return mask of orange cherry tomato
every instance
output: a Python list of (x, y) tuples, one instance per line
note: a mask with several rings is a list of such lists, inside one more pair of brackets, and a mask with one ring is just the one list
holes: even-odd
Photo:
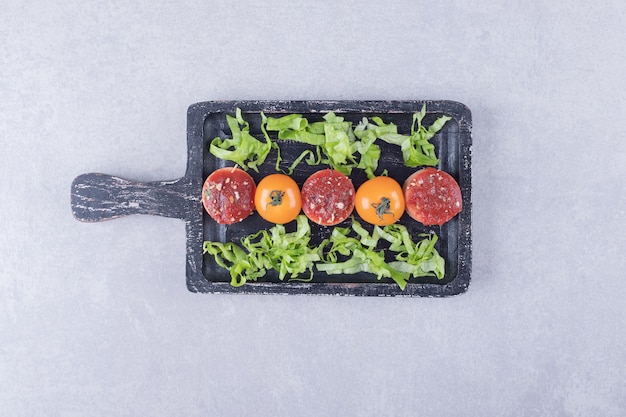
[(300, 190), (296, 182), (288, 176), (283, 174), (271, 174), (262, 179), (257, 185), (255, 196), (255, 207), (258, 213), (267, 221), (278, 224), (285, 224), (295, 219), (301, 211), (301, 197)]
[(355, 208), (359, 216), (364, 220), (369, 223), (380, 226), (385, 226), (397, 222), (403, 214), (405, 209), (405, 202), (402, 188), (396, 180), (385, 176), (379, 176), (366, 181), (358, 189), (355, 196)]

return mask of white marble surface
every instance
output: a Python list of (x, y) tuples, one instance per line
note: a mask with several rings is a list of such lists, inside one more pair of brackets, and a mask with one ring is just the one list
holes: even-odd
[[(361, 2), (284, 2), (118, 1), (104, 2), (4, 0), (0, 20), (0, 415), (13, 416), (382, 416), (626, 416), (626, 284), (623, 259), (626, 246), (626, 171), (624, 2), (543, 1)], [(197, 295), (185, 287), (185, 230), (181, 220), (137, 216), (96, 224), (80, 224), (70, 215), (69, 190), (72, 179), (83, 172), (104, 172), (136, 180), (166, 180), (183, 176), (186, 162), (186, 109), (193, 102), (218, 99), (454, 99), (471, 107), (474, 121), (473, 196), (474, 269), (469, 293), (449, 299), (386, 299), (318, 297)]]

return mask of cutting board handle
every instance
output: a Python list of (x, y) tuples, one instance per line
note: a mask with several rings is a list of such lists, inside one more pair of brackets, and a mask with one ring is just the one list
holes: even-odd
[(97, 222), (134, 214), (145, 214), (184, 219), (188, 217), (187, 213), (200, 204), (200, 199), (189, 192), (192, 188), (189, 180), (184, 177), (173, 181), (149, 182), (135, 182), (104, 174), (96, 173), (87, 173), (75, 178), (71, 186), (71, 206), (74, 217), (78, 220), (86, 222)]

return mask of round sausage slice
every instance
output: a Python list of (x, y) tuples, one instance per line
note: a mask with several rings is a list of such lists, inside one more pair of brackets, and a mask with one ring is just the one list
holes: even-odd
[(254, 209), (254, 197), (256, 189), (256, 185), (251, 176), (241, 169), (234, 167), (225, 167), (217, 170), (210, 174), (203, 185), (202, 194), (202, 199), (204, 207), (207, 212), (217, 223), (229, 225), (241, 221), (250, 215)]
[(462, 210), (462, 198), (460, 188), (455, 179), (447, 173), (435, 168), (429, 167), (418, 171), (408, 177), (404, 184), (403, 189), (405, 197), (406, 210), (409, 216), (425, 225), (442, 225), (450, 220)]
[(329, 169), (324, 169), (313, 174), (306, 180), (301, 189), (302, 205), (302, 209), (305, 214), (311, 221), (324, 226), (333, 226), (347, 219), (351, 214), (354, 208), (355, 189), (350, 179), (343, 174), (335, 170)]

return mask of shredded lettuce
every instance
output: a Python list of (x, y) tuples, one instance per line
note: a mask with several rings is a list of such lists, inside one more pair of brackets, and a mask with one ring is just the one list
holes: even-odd
[[(295, 161), (300, 163), (306, 152), (307, 164), (328, 164), (334, 169), (347, 175), (358, 165), (354, 155), (357, 150), (357, 145), (351, 122), (345, 121), (343, 117), (335, 115), (332, 111), (323, 116), (324, 121), (311, 123), (299, 114), (291, 114), (277, 118), (262, 116), (265, 124), (265, 130), (264, 135), (269, 139), (266, 131), (277, 131), (278, 140), (291, 140), (314, 146), (316, 151), (306, 150)], [(292, 171), (296, 166), (292, 164), (288, 171)], [(320, 156), (315, 159), (315, 155)]]
[(262, 112), (262, 117), (266, 131), (274, 131), (278, 132), (278, 139), (285, 140), (292, 140), (316, 146), (320, 146), (324, 144), (325, 140), (323, 126), (318, 123), (309, 124), (308, 120), (299, 114), (291, 114), (278, 118), (265, 116)]
[[(317, 246), (310, 246), (311, 228), (305, 215), (299, 215), (296, 220), (296, 232), (287, 232), (282, 224), (241, 238), (240, 245), (234, 243), (204, 242), (204, 253), (212, 255), (218, 265), (230, 270), (231, 286), (241, 286), (247, 282), (256, 280), (270, 270), (278, 271), (280, 281), (284, 279), (310, 281), (313, 276), (313, 268), (328, 274), (352, 274), (363, 272), (375, 275), (377, 279), (390, 278), (404, 291), (408, 280), (414, 277), (434, 276), (440, 279), (444, 277), (445, 269), (445, 261), (434, 248), (438, 238), (436, 234), (420, 234), (421, 240), (414, 243), (407, 229), (403, 225), (394, 224), (381, 228), (375, 225), (371, 234), (354, 218), (351, 227), (335, 227), (329, 238), (324, 240)], [(386, 262), (386, 251), (392, 252), (395, 261)], [(387, 249), (383, 249), (379, 244), (381, 240), (387, 242)], [(308, 272), (308, 278), (301, 277)]]
[(203, 244), (203, 252), (213, 256), (217, 265), (230, 271), (231, 285), (237, 287), (242, 285), (249, 281), (255, 280), (265, 274), (265, 270), (262, 270), (252, 264), (249, 259), (246, 252), (242, 248), (236, 244), (231, 242), (223, 243), (217, 242), (205, 241)]
[(309, 149), (304, 150), (292, 163), (284, 172), (288, 175), (292, 174), (296, 167), (302, 160), (306, 160), (307, 164), (312, 165), (319, 165), (322, 161), (321, 150), (320, 145), (324, 143), (324, 134), (313, 133), (306, 129), (310, 127), (308, 121), (299, 114), (291, 114), (278, 118), (268, 117), (261, 111), (262, 122), (261, 129), (266, 141), (270, 143), (277, 151), (277, 156), (275, 168), (276, 171), (281, 171), (280, 164), (282, 160), (280, 148), (276, 143), (271, 141), (268, 131), (278, 131), (278, 139), (291, 139), (315, 146), (315, 152)]
[[(434, 247), (438, 239), (436, 234), (421, 234), (422, 240), (413, 242), (405, 226), (396, 224), (389, 225), (382, 228), (375, 226), (371, 234), (354, 219), (351, 228), (335, 228), (325, 246), (331, 245), (322, 259), (322, 263), (317, 263), (316, 268), (329, 274), (351, 274), (359, 272), (366, 272), (376, 275), (379, 280), (384, 277), (393, 279), (403, 291), (406, 286), (408, 280), (413, 277), (434, 276), (441, 280), (445, 273), (445, 260), (439, 254)], [(385, 251), (376, 249), (381, 238), (389, 243), (388, 251), (395, 253), (395, 261), (385, 262)], [(349, 233), (354, 231), (355, 237)], [(347, 259), (339, 261), (342, 257)]]
[(357, 150), (361, 156), (357, 167), (364, 170), (368, 178), (372, 179), (375, 175), (374, 171), (378, 168), (378, 163), (381, 151), (379, 145), (374, 143), (379, 136), (379, 133), (373, 129), (368, 128), (369, 124), (368, 119), (364, 117), (360, 123), (355, 127), (354, 132), (355, 135), (359, 140), (356, 145)]
[(263, 164), (273, 145), (267, 136), (265, 142), (260, 141), (250, 134), (250, 127), (248, 122), (243, 119), (241, 110), (237, 107), (235, 116), (226, 115), (226, 119), (232, 135), (232, 139), (224, 139), (220, 137), (216, 137), (210, 142), (209, 152), (218, 158), (235, 162), (244, 169), (251, 169), (258, 172), (258, 166)]
[[(428, 128), (422, 125), (422, 121), (426, 114), (425, 103), (419, 112), (414, 113), (412, 119), (411, 134), (398, 134), (397, 126), (392, 123), (385, 123), (379, 116), (372, 117), (371, 121), (364, 117), (355, 127), (348, 121), (332, 112), (326, 113), (323, 117), (324, 121), (311, 123), (300, 114), (291, 114), (276, 118), (263, 116), (264, 125), (263, 132), (267, 141), (271, 141), (266, 131), (276, 131), (279, 140), (291, 140), (315, 146), (315, 152), (309, 150), (305, 151), (308, 164), (326, 164), (348, 176), (355, 167), (364, 170), (368, 178), (374, 178), (381, 152), (379, 145), (374, 142), (378, 139), (400, 147), (405, 165), (409, 167), (428, 166), (435, 166), (439, 163), (434, 146), (430, 141), (452, 117), (440, 116)], [(302, 154), (289, 168), (288, 172), (292, 172), (296, 165), (306, 157)], [(315, 160), (315, 153), (322, 156)]]
[[(203, 245), (203, 252), (213, 256), (218, 265), (229, 270), (231, 278), (231, 286), (240, 286), (249, 281), (254, 281), (258, 278), (264, 276), (268, 270), (277, 270), (280, 280), (288, 279), (298, 279), (306, 281), (312, 279), (314, 262), (319, 261), (320, 257), (316, 248), (309, 246), (310, 236), (310, 226), (305, 215), (299, 215), (296, 219), (296, 231), (287, 233), (284, 225), (276, 225), (268, 230), (261, 230), (256, 233), (243, 237), (240, 241), (240, 245), (230, 242), (225, 243), (205, 241)], [(309, 271), (309, 278), (302, 279), (301, 275)]]
[(235, 162), (243, 168), (258, 171), (258, 166), (263, 163), (272, 149), (277, 150), (276, 170), (280, 171), (281, 158), (279, 145), (270, 138), (268, 131), (275, 131), (279, 140), (290, 140), (310, 145), (315, 149), (307, 149), (287, 167), (286, 173), (291, 175), (297, 165), (304, 160), (309, 165), (325, 164), (349, 176), (354, 168), (363, 169), (368, 178), (374, 178), (381, 152), (379, 145), (375, 143), (378, 139), (400, 147), (405, 165), (409, 167), (428, 166), (436, 166), (439, 161), (436, 155), (434, 146), (430, 141), (452, 117), (440, 116), (427, 128), (421, 123), (426, 114), (426, 108), (424, 104), (420, 111), (413, 114), (410, 135), (398, 133), (396, 124), (386, 123), (379, 117), (364, 118), (355, 126), (350, 122), (332, 112), (326, 113), (323, 117), (324, 121), (311, 123), (300, 114), (290, 114), (280, 117), (268, 117), (261, 112), (262, 122), (261, 126), (264, 142), (257, 139), (249, 133), (250, 125), (243, 118), (241, 110), (237, 107), (235, 116), (226, 115), (226, 119), (232, 135), (231, 139), (216, 137), (211, 142), (209, 151), (216, 157)]
[(396, 145), (400, 147), (402, 152), (405, 165), (409, 167), (428, 166), (436, 166), (439, 162), (435, 152), (435, 148), (433, 144), (429, 142), (443, 127), (447, 121), (452, 118), (448, 116), (441, 116), (434, 121), (428, 128), (422, 125), (422, 121), (426, 114), (426, 108), (424, 104), (419, 112), (413, 114), (411, 131), (410, 135), (397, 134), (397, 128), (393, 123), (386, 124), (378, 117), (372, 117), (374, 124), (370, 124), (366, 127), (375, 131), (378, 138), (388, 143)]
[(355, 155), (357, 149), (356, 138), (352, 129), (352, 123), (345, 121), (343, 117), (337, 116), (332, 111), (323, 116), (325, 123), (323, 123), (325, 140), (322, 150), (327, 159), (327, 163), (334, 169), (346, 175), (350, 175), (353, 168), (357, 165)]
[(313, 264), (320, 259), (316, 249), (309, 246), (311, 236), (309, 223), (305, 215), (300, 214), (296, 219), (296, 231), (287, 233), (284, 225), (276, 225), (268, 230), (263, 230), (241, 239), (242, 246), (247, 250), (251, 263), (261, 270), (275, 269), (279, 274), (279, 279), (283, 280), (288, 274), (290, 279), (295, 279), (308, 270), (310, 280), (313, 275)]

